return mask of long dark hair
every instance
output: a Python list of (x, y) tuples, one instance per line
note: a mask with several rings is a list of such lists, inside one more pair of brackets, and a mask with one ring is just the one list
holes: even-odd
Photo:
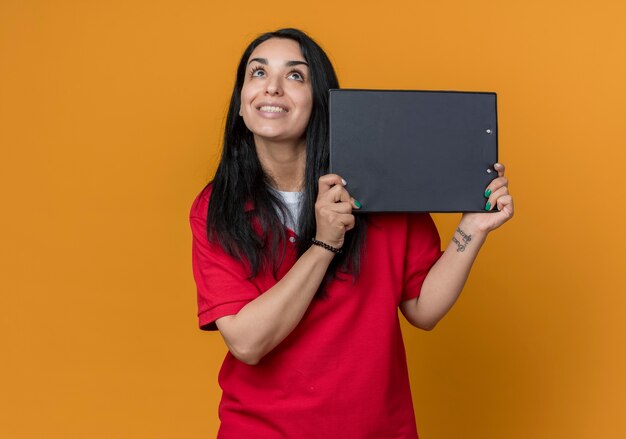
[[(312, 110), (305, 134), (306, 142), (306, 166), (302, 207), (299, 220), (300, 228), (296, 243), (298, 257), (308, 249), (316, 232), (315, 207), (318, 191), (318, 178), (328, 172), (329, 160), (329, 113), (328, 90), (340, 87), (333, 67), (327, 55), (317, 43), (302, 31), (290, 28), (262, 34), (249, 44), (240, 60), (226, 120), (222, 157), (212, 183), (212, 191), (208, 210), (207, 233), (209, 240), (218, 242), (229, 255), (246, 261), (249, 265), (251, 278), (257, 276), (260, 269), (271, 269), (275, 276), (285, 254), (286, 234), (277, 211), (287, 212), (283, 202), (271, 188), (271, 180), (262, 167), (257, 155), (253, 135), (239, 115), (242, 89), (246, 73), (247, 62), (253, 51), (262, 43), (272, 38), (292, 39), (298, 43), (303, 56), (309, 65), (313, 99)], [(352, 274), (355, 280), (359, 271), (361, 249), (364, 243), (365, 227), (363, 219), (357, 216), (355, 227), (345, 236), (342, 254), (335, 256), (316, 296), (323, 297), (326, 284), (334, 277), (344, 278), (341, 274)]]

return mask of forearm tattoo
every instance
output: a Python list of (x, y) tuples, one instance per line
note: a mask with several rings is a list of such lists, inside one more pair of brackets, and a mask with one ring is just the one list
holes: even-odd
[(453, 235), (452, 240), (457, 246), (457, 252), (463, 252), (472, 239), (471, 237), (472, 236), (467, 234), (459, 228), (457, 228), (456, 232), (460, 235), (463, 242), (462, 244), (458, 239), (457, 239), (455, 235)]

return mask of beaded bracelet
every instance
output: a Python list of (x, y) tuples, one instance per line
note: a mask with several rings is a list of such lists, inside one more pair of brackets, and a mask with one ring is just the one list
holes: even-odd
[(319, 246), (336, 254), (338, 254), (342, 253), (342, 249), (333, 247), (321, 241), (315, 239), (315, 238), (311, 238), (313, 239), (311, 240), (313, 244)]

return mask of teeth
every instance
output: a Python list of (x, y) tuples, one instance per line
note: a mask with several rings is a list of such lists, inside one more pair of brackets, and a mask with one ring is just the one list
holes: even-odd
[(286, 112), (286, 110), (280, 107), (274, 106), (262, 106), (261, 108), (260, 106), (260, 111), (269, 112)]

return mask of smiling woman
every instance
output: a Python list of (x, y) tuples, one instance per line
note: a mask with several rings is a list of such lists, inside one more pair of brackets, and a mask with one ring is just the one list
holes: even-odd
[[(311, 86), (308, 76), (309, 71), (308, 64), (304, 59), (297, 42), (289, 39), (280, 39), (274, 38), (260, 44), (251, 55), (241, 93), (241, 105), (239, 113), (248, 129), (252, 132), (258, 155), (265, 169), (272, 165), (272, 160), (266, 156), (280, 154), (288, 166), (295, 165), (303, 171), (306, 145), (304, 135), (311, 113), (313, 99)], [(302, 181), (302, 176), (294, 175), (291, 181), (277, 181), (279, 189), (298, 191)], [(298, 164), (288, 161), (295, 151)], [(270, 172), (273, 176), (282, 176), (281, 172)]]
[(226, 123), (222, 157), (214, 179), (197, 196), (189, 215), (193, 234), (193, 269), (197, 287), (199, 326), (205, 330), (219, 330), (229, 350), (218, 377), (223, 392), (219, 411), (221, 422), (218, 439), (260, 438), (378, 438), (417, 439), (417, 432), (398, 314), (399, 308), (410, 323), (421, 329), (431, 330), (453, 305), (464, 284), (472, 264), (488, 233), (513, 216), (513, 206), (502, 164), (494, 165), (500, 176), (489, 185), (489, 203), (501, 212), (463, 215), (455, 242), (465, 241), (462, 253), (452, 240), (442, 255), (438, 233), (429, 214), (402, 214), (354, 215), (361, 205), (348, 194), (347, 183), (338, 175), (328, 174), (328, 90), (339, 86), (332, 66), (323, 50), (307, 35), (293, 28), (263, 34), (250, 44), (240, 60)]

